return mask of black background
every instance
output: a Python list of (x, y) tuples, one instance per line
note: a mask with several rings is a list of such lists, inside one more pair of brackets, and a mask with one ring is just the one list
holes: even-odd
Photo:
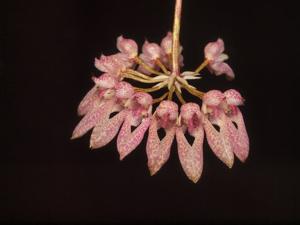
[(74, 223), (101, 222), (162, 222), (166, 223), (189, 222), (238, 223), (291, 222), (300, 219), (299, 196), (299, 144), (296, 124), (298, 120), (296, 107), (299, 103), (297, 96), (299, 69), (299, 37), (296, 33), (300, 26), (297, 16), (297, 8), (286, 1), (281, 3), (244, 1), (184, 1), (182, 20), (181, 42), (184, 47), (185, 69), (193, 69), (203, 60), (203, 49), (206, 43), (220, 37), (225, 40), (226, 51), (230, 56), (229, 62), (238, 77), (231, 83), (222, 77), (211, 76), (206, 70), (203, 79), (195, 84), (202, 90), (236, 88), (246, 99), (246, 104), (242, 109), (250, 138), (251, 146), (249, 159), (243, 164), (237, 161), (231, 171), (215, 157), (205, 142), (204, 149), (204, 169), (202, 177), (197, 184), (191, 183), (186, 177), (179, 163), (175, 142), (169, 161), (155, 177), (149, 175), (145, 150), (145, 142), (121, 163), (114, 142), (100, 150), (91, 152), (88, 147), (89, 134), (75, 141), (68, 140), (79, 119), (76, 114), (77, 105), (86, 92), (92, 87), (91, 74), (95, 73), (92, 59), (102, 53), (109, 54), (116, 52), (115, 41), (119, 35), (136, 39), (140, 47), (144, 40), (159, 42), (172, 26), (174, 1), (170, 0), (128, 1), (99, 1), (11, 1), (1, 6), (1, 64), (2, 125), (0, 167), (1, 182), (0, 189), (0, 222), (42, 222), (55, 223), (70, 222)]

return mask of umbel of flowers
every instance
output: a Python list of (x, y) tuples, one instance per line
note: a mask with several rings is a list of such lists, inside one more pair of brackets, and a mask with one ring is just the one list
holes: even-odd
[[(92, 77), (94, 85), (79, 104), (78, 114), (83, 117), (73, 132), (72, 139), (79, 138), (91, 129), (90, 148), (97, 149), (107, 145), (117, 134), (117, 148), (121, 160), (134, 150), (141, 142), (148, 130), (146, 149), (148, 160), (148, 165), (151, 175), (157, 173), (169, 158), (172, 144), (176, 138), (178, 149), (178, 153), (181, 165), (188, 178), (196, 183), (201, 176), (203, 167), (203, 142), (205, 136), (210, 147), (216, 156), (230, 168), (234, 165), (234, 154), (240, 161), (244, 162), (248, 156), (249, 150), (249, 141), (242, 114), (239, 108), (245, 101), (238, 91), (231, 89), (224, 92), (217, 90), (211, 90), (205, 93), (193, 86), (187, 81), (200, 79), (200, 72), (206, 67), (213, 74), (218, 76), (224, 74), (230, 80), (234, 79), (234, 73), (230, 66), (224, 62), (229, 57), (224, 53), (224, 42), (220, 38), (214, 42), (208, 43), (204, 49), (205, 61), (193, 71), (179, 72), (183, 64), (182, 47), (179, 43), (180, 20), (182, 0), (176, 0), (173, 33), (169, 32), (162, 40), (160, 44), (145, 41), (140, 52), (137, 43), (131, 39), (127, 39), (122, 36), (118, 37), (116, 45), (119, 52), (108, 56), (103, 55), (99, 58), (95, 58), (95, 68), (104, 73), (97, 77)], [(202, 100), (202, 104), (191, 102), (186, 102), (182, 94), (182, 88)], [(131, 80), (154, 85), (149, 88), (134, 87), (128, 82)], [(167, 91), (160, 97), (155, 99), (149, 94), (162, 89)], [(192, 145), (185, 139), (187, 133), (195, 138)], [(166, 135), (161, 139), (158, 134), (158, 129), (164, 129)], [(177, 97), (182, 106), (172, 101), (174, 93)], [(154, 111), (153, 108), (154, 104), (159, 104)]]

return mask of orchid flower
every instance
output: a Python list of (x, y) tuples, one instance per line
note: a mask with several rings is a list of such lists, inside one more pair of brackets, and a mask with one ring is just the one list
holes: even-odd
[(114, 100), (114, 87), (117, 81), (112, 77), (107, 74), (104, 74), (98, 78), (94, 78), (95, 85), (87, 94), (83, 99), (79, 105), (78, 110), (78, 114), (85, 115), (78, 125), (76, 127), (73, 132), (72, 139), (80, 137), (99, 123), (102, 119), (105, 114), (102, 112), (106, 113), (110, 106), (113, 106)]
[[(148, 93), (136, 92), (128, 105), (130, 105), (126, 115), (125, 120), (118, 136), (117, 142), (117, 146), (120, 156), (121, 160), (137, 147), (143, 139), (144, 135), (148, 128), (150, 124), (150, 120), (152, 112), (152, 99), (151, 95), (147, 94)], [(135, 126), (136, 128), (132, 133), (131, 126)]]
[[(203, 116), (198, 105), (194, 103), (187, 103), (183, 105), (182, 104), (181, 108), (179, 127), (177, 127), (176, 134), (177, 143), (178, 147), (178, 153), (181, 164), (185, 172), (189, 179), (190, 179), (195, 183), (198, 181), (202, 173), (203, 165), (203, 149), (204, 131), (202, 121)], [(184, 134), (186, 131), (192, 136), (194, 137), (194, 141), (192, 147), (188, 142)]]
[(216, 74), (217, 76), (222, 74), (226, 74), (228, 79), (234, 79), (234, 73), (230, 66), (226, 63), (223, 62), (228, 59), (228, 55), (224, 54), (224, 49), (225, 49), (223, 40), (219, 38), (216, 42), (211, 42), (207, 44), (204, 50), (206, 60), (208, 61), (208, 68), (211, 72)]
[[(230, 125), (234, 125), (229, 120), (223, 111), (220, 107), (220, 105), (225, 97), (222, 92), (215, 90), (211, 90), (204, 95), (203, 99), (202, 110), (207, 117), (204, 117), (203, 124), (208, 142), (212, 150), (219, 159), (223, 162), (230, 168), (233, 166), (234, 156), (232, 146), (232, 142), (233, 138), (230, 132)], [(219, 131), (213, 126), (214, 125), (219, 126)]]
[[(198, 90), (196, 86), (189, 84), (190, 80), (200, 80), (200, 73), (206, 67), (212, 74), (219, 75), (224, 74), (231, 80), (235, 77), (234, 73), (230, 66), (224, 62), (229, 57), (224, 53), (224, 41), (220, 38), (213, 42), (209, 42), (204, 49), (205, 60), (194, 70), (179, 71), (184, 66), (182, 53), (183, 49), (179, 40), (182, 0), (176, 0), (173, 31), (166, 34), (159, 44), (145, 40), (140, 52), (136, 42), (132, 39), (126, 38), (122, 35), (117, 38), (116, 45), (119, 52), (106, 56), (102, 54), (99, 58), (95, 58), (95, 67), (104, 74), (92, 78), (94, 85), (83, 98), (77, 109), (78, 115), (83, 117), (73, 131), (72, 139), (79, 138), (91, 130), (90, 147), (96, 149), (103, 147), (117, 137), (117, 150), (121, 161), (139, 146), (148, 130), (148, 137), (146, 145), (146, 153), (148, 160), (148, 167), (151, 175), (156, 174), (168, 160), (171, 154), (172, 144), (176, 136), (179, 160), (187, 177), (195, 183), (199, 180), (202, 174), (204, 161), (203, 144), (205, 135), (210, 147), (215, 155), (230, 168), (234, 165), (234, 156), (244, 163), (249, 154), (249, 141), (242, 113), (238, 107), (244, 104), (244, 100), (238, 91), (231, 89), (224, 92), (217, 90), (212, 90), (205, 92)], [(203, 103), (187, 102), (183, 95), (183, 90), (198, 98)], [(166, 90), (161, 96), (153, 99), (152, 92)], [(146, 88), (137, 86), (138, 82), (152, 86)], [(194, 138), (193, 143), (189, 143), (187, 139), (188, 134)], [(164, 131), (164, 136), (160, 139), (159, 132)], [(135, 80), (134, 87), (130, 82)], [(179, 105), (181, 105), (179, 114)]]
[[(128, 83), (123, 81), (118, 83), (115, 87), (115, 95), (109, 104), (105, 104), (103, 109), (101, 113), (102, 117), (98, 124), (97, 124), (93, 130), (90, 141), (90, 147), (93, 149), (99, 148), (109, 143), (117, 134), (123, 122), (127, 115), (128, 111), (126, 108), (126, 102), (133, 96), (134, 92), (133, 87)], [(119, 112), (116, 115), (111, 118), (110, 119), (110, 115), (115, 112)]]
[[(160, 170), (160, 169), (166, 162), (169, 158), (170, 154), (171, 146), (175, 136), (176, 128), (176, 122), (178, 114), (178, 105), (171, 101), (162, 101), (158, 107), (156, 111), (155, 115), (153, 115), (151, 123), (149, 129), (149, 133), (146, 148), (148, 159), (148, 165), (151, 175), (153, 175)], [(161, 128), (165, 130), (165, 136), (161, 141), (158, 135), (158, 131)]]
[(224, 92), (225, 99), (225, 103), (223, 106), (226, 114), (232, 122), (236, 124), (237, 127), (233, 126), (231, 126), (235, 131), (236, 132), (235, 136), (235, 140), (233, 140), (234, 145), (234, 149), (233, 149), (236, 156), (243, 162), (247, 159), (249, 152), (249, 140), (244, 121), (242, 114), (238, 107), (239, 105), (243, 105), (244, 104), (244, 100), (238, 91), (234, 90), (235, 89), (231, 89)]

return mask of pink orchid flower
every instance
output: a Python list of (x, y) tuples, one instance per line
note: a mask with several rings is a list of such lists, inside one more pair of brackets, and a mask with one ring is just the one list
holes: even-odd
[[(187, 103), (181, 106), (180, 121), (180, 126), (176, 130), (176, 136), (178, 148), (178, 153), (181, 164), (184, 171), (189, 179), (196, 183), (199, 179), (202, 173), (203, 167), (203, 147), (204, 131), (202, 123), (202, 118), (203, 116), (198, 105), (194, 103)], [(191, 147), (185, 136), (186, 131), (195, 138)]]
[(210, 72), (215, 74), (216, 75), (226, 74), (228, 79), (234, 79), (234, 73), (230, 66), (226, 63), (223, 62), (228, 59), (228, 55), (224, 54), (224, 44), (223, 40), (219, 38), (216, 42), (211, 42), (206, 45), (204, 51), (205, 57), (208, 62), (209, 67), (207, 68), (211, 71)]
[[(152, 96), (146, 93), (136, 92), (133, 97), (128, 103), (128, 108), (126, 117), (118, 136), (117, 143), (117, 148), (120, 155), (121, 160), (134, 150), (141, 142), (150, 124), (150, 120), (152, 111)], [(132, 133), (131, 128), (132, 126), (136, 127)]]
[(126, 39), (122, 37), (124, 36), (119, 36), (117, 39), (117, 48), (120, 52), (124, 54), (130, 59), (132, 59), (136, 57), (138, 53), (138, 48), (137, 44), (134, 40), (130, 39)]
[[(95, 67), (104, 74), (98, 77), (93, 77), (94, 86), (89, 90), (80, 103), (77, 110), (79, 115), (83, 117), (75, 128), (71, 138), (74, 139), (82, 136), (91, 130), (90, 147), (96, 149), (105, 146), (117, 136), (117, 149), (121, 160), (135, 150), (142, 141), (148, 129), (146, 149), (149, 170), (151, 175), (156, 174), (169, 159), (174, 138), (176, 138), (180, 163), (188, 179), (195, 183), (200, 179), (203, 169), (203, 143), (205, 134), (209, 145), (216, 156), (230, 168), (234, 165), (234, 154), (243, 163), (249, 155), (249, 140), (242, 114), (238, 107), (243, 104), (244, 100), (238, 91), (231, 89), (223, 92), (216, 90), (211, 90), (205, 93), (189, 83), (189, 80), (199, 80), (200, 72), (207, 66), (210, 71), (216, 75), (225, 74), (229, 79), (233, 79), (235, 75), (229, 65), (224, 62), (229, 57), (224, 53), (224, 43), (222, 39), (207, 44), (204, 50), (205, 60), (195, 70), (180, 71), (183, 64), (182, 48), (179, 37), (182, 0), (176, 0), (173, 32), (168, 32), (159, 44), (145, 41), (140, 52), (137, 43), (132, 39), (125, 38), (121, 35), (117, 39), (116, 43), (119, 53), (107, 56), (103, 55), (95, 60)], [(201, 100), (202, 104), (201, 109), (197, 103), (187, 103), (183, 96), (186, 92)], [(159, 97), (153, 99), (150, 93), (166, 89), (165, 93)], [(175, 93), (181, 105), (179, 117), (178, 112), (179, 106), (173, 100)], [(138, 86), (138, 82), (150, 85), (152, 87)], [(188, 135), (194, 138), (192, 145), (188, 141)], [(164, 132), (163, 138), (158, 137), (160, 130)], [(135, 88), (128, 82), (134, 81)], [(155, 112), (152, 114), (153, 106)]]
[(131, 68), (134, 65), (132, 61), (130, 61), (127, 55), (123, 53), (117, 53), (117, 54), (109, 56), (101, 55), (100, 59), (96, 58), (95, 59), (95, 66), (97, 69), (101, 71), (109, 74), (116, 77), (119, 77), (121, 72), (127, 68)]
[(232, 132), (236, 132), (235, 138), (233, 141), (233, 149), (236, 156), (243, 162), (247, 159), (249, 152), (249, 140), (244, 121), (242, 114), (238, 107), (239, 105), (243, 105), (244, 104), (244, 100), (240, 94), (240, 93), (233, 89), (231, 89), (224, 92), (225, 100), (225, 104), (223, 104), (223, 107), (225, 112), (227, 116), (231, 121), (235, 123), (236, 127), (234, 126), (231, 127), (235, 130)]
[(142, 48), (142, 51), (146, 58), (147, 58), (151, 61), (153, 61), (161, 57), (162, 51), (159, 45), (155, 43), (150, 43), (146, 40)]
[[(148, 65), (149, 67), (153, 69), (157, 69), (158, 67), (155, 62), (155, 60), (161, 58), (162, 54), (162, 51), (159, 45), (155, 43), (150, 43), (146, 40), (143, 45), (142, 48), (142, 52), (139, 57), (144, 61), (144, 63)], [(147, 71), (144, 67), (140, 65), (138, 68), (138, 71), (140, 71), (146, 74), (151, 74), (151, 72)]]
[[(160, 169), (167, 161), (169, 159), (171, 146), (175, 135), (176, 129), (176, 122), (178, 114), (178, 105), (171, 101), (162, 101), (156, 110), (156, 113), (153, 115), (149, 129), (148, 139), (147, 142), (146, 149), (148, 160), (148, 165), (151, 175), (153, 175), (159, 171)], [(158, 131), (161, 128), (165, 130), (165, 136), (161, 141), (158, 135)]]
[[(203, 96), (203, 101), (202, 110), (205, 115), (203, 118), (203, 124), (205, 131), (208, 143), (216, 156), (230, 168), (233, 166), (234, 158), (232, 143), (233, 138), (230, 132), (230, 128), (231, 122), (220, 107), (220, 103), (221, 104), (225, 97), (223, 93), (216, 90), (212, 90), (208, 92)], [(213, 126), (214, 125), (219, 127), (219, 131)]]
[(114, 88), (117, 82), (115, 79), (107, 74), (104, 74), (98, 78), (94, 78), (95, 85), (87, 94), (80, 103), (78, 109), (78, 113), (85, 116), (83, 118), (80, 122), (76, 127), (73, 132), (72, 139), (74, 139), (82, 136), (96, 125), (101, 120), (103, 116), (103, 111), (109, 110), (108, 106), (112, 106), (114, 103)]
[(112, 89), (116, 84), (117, 83), (116, 79), (107, 74), (104, 74), (99, 77), (92, 77), (92, 81), (93, 80), (95, 84), (93, 88), (87, 93), (80, 103), (77, 110), (78, 114), (78, 115), (82, 116), (86, 114), (92, 110), (94, 108), (102, 103), (104, 98), (105, 93), (107, 98), (108, 93), (107, 89), (108, 90)]
[[(130, 100), (134, 93), (133, 87), (128, 83), (123, 81), (118, 83), (115, 87), (115, 95), (110, 104), (106, 104), (103, 109), (101, 115), (101, 120), (98, 119), (98, 122), (93, 129), (90, 141), (90, 148), (94, 149), (102, 147), (109, 143), (117, 134), (122, 124), (128, 113), (126, 106), (126, 102)], [(111, 118), (110, 119), (110, 115), (115, 112), (119, 112)]]

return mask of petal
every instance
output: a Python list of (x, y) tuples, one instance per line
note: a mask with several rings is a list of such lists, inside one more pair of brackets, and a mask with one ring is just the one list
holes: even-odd
[(117, 39), (117, 47), (119, 51), (127, 55), (128, 55), (129, 58), (133, 58), (137, 56), (138, 48), (137, 44), (134, 40), (130, 39), (123, 38), (123, 36), (119, 36)]
[(244, 162), (247, 158), (249, 154), (249, 139), (245, 125), (242, 114), (238, 108), (237, 109), (236, 114), (232, 116), (229, 117), (231, 120), (237, 124), (237, 129), (233, 126), (236, 131), (236, 137), (234, 147), (234, 152), (240, 161)]
[[(143, 62), (153, 69), (156, 69), (157, 67), (154, 60), (151, 60), (149, 57), (142, 53), (142, 54), (139, 55), (139, 58), (143, 60)], [(143, 73), (148, 75), (151, 74), (148, 70), (146, 70), (143, 66), (139, 65), (137, 70)]]
[(101, 76), (97, 77), (92, 77), (92, 79), (96, 85), (98, 87), (102, 89), (109, 89), (114, 88), (117, 83), (117, 82), (116, 78), (111, 76), (110, 74), (106, 73), (102, 74)]
[(142, 50), (143, 54), (151, 60), (154, 60), (161, 57), (162, 53), (162, 51), (159, 45), (155, 43), (149, 43), (148, 41), (144, 41), (146, 42), (143, 45)]
[(215, 60), (221, 55), (224, 50), (224, 44), (223, 40), (219, 38), (216, 42), (210, 42), (205, 46), (204, 50), (205, 58), (209, 60)]
[(83, 118), (76, 127), (73, 132), (71, 139), (74, 139), (80, 137), (86, 133), (88, 131), (98, 124), (103, 122), (103, 120), (111, 111), (115, 103), (115, 101), (114, 100), (110, 100), (105, 103), (99, 106), (84, 116)]
[(181, 53), (179, 56), (179, 66), (182, 67), (184, 66), (184, 57)]
[(168, 32), (166, 36), (162, 39), (161, 43), (161, 47), (165, 55), (166, 54), (171, 54), (172, 52), (172, 33), (170, 32)]
[(210, 147), (217, 157), (223, 162), (230, 168), (233, 166), (234, 158), (232, 146), (232, 137), (230, 134), (229, 125), (228, 125), (230, 121), (227, 118), (223, 113), (221, 116), (222, 118), (218, 120), (218, 124), (217, 124), (220, 128), (219, 132), (215, 129), (211, 122), (205, 117), (203, 117), (203, 124), (205, 131), (208, 143)]
[(90, 111), (94, 108), (94, 106), (98, 105), (100, 104), (97, 104), (101, 102), (101, 98), (98, 94), (98, 90), (96, 86), (94, 86), (84, 97), (80, 103), (77, 110), (78, 115), (82, 116), (89, 112)]
[(214, 63), (210, 65), (211, 68), (217, 76), (224, 74), (226, 75), (229, 80), (231, 80), (235, 78), (235, 75), (233, 71), (230, 66), (226, 63), (222, 63), (224, 62), (220, 63)]
[(109, 73), (111, 75), (116, 77), (119, 76), (121, 70), (131, 65), (131, 63), (129, 63), (128, 58), (125, 54), (121, 53), (116, 53), (118, 54), (108, 56), (102, 55), (101, 55), (100, 59), (95, 58), (95, 67), (99, 70), (103, 72)]
[(223, 53), (220, 55), (219, 56), (216, 60), (218, 62), (222, 62), (228, 59), (230, 57), (226, 54)]
[(119, 99), (128, 99), (132, 97), (134, 93), (134, 89), (132, 85), (124, 81), (119, 82), (115, 87), (116, 91), (116, 97)]
[(153, 175), (160, 170), (160, 169), (167, 161), (169, 159), (171, 146), (175, 135), (176, 128), (177, 127), (173, 126), (170, 128), (165, 130), (166, 134), (164, 138), (160, 140), (157, 132), (158, 126), (158, 122), (156, 118), (157, 117), (153, 117), (150, 124), (148, 138), (147, 142), (146, 149), (148, 160), (148, 165), (150, 172), (151, 175)]
[(113, 55), (112, 56), (115, 62), (116, 63), (120, 65), (121, 70), (124, 69), (132, 67), (134, 64), (133, 60), (130, 59), (127, 54), (121, 53), (122, 52), (118, 53), (117, 53)]
[(203, 167), (203, 146), (204, 132), (203, 127), (199, 127), (193, 134), (194, 138), (195, 137), (193, 145), (191, 146), (188, 142), (181, 127), (176, 129), (176, 137), (178, 148), (178, 153), (181, 164), (184, 171), (189, 179), (196, 183), (199, 179), (202, 173)]
[(226, 101), (228, 105), (233, 105), (237, 106), (239, 105), (243, 105), (245, 100), (244, 99), (239, 92), (233, 89), (230, 89), (224, 92), (224, 96), (226, 97)]
[(90, 148), (94, 149), (102, 147), (109, 143), (117, 134), (120, 128), (120, 127), (124, 120), (128, 112), (127, 110), (123, 110), (110, 119), (108, 119), (104, 120), (101, 124), (97, 125), (93, 130), (90, 141)]
[(206, 92), (203, 97), (203, 103), (208, 106), (218, 106), (223, 100), (225, 96), (224, 95), (221, 91), (217, 90), (211, 90), (207, 92)]
[(141, 142), (144, 136), (144, 135), (148, 128), (150, 124), (150, 118), (148, 118), (144, 119), (138, 127), (132, 132), (131, 133), (132, 118), (133, 120), (132, 113), (129, 113), (126, 118), (124, 123), (123, 124), (117, 139), (117, 145), (118, 151), (120, 155), (120, 160), (121, 160), (134, 150)]
[(100, 59), (96, 58), (95, 59), (95, 67), (99, 70), (103, 72), (106, 72), (111, 74), (115, 74), (116, 70), (117, 70), (119, 65), (117, 65), (113, 59), (113, 57), (109, 56), (101, 55)]
[(134, 97), (138, 104), (144, 107), (144, 108), (148, 108), (153, 103), (153, 99), (151, 95), (147, 93), (141, 92), (136, 92), (134, 95)]

